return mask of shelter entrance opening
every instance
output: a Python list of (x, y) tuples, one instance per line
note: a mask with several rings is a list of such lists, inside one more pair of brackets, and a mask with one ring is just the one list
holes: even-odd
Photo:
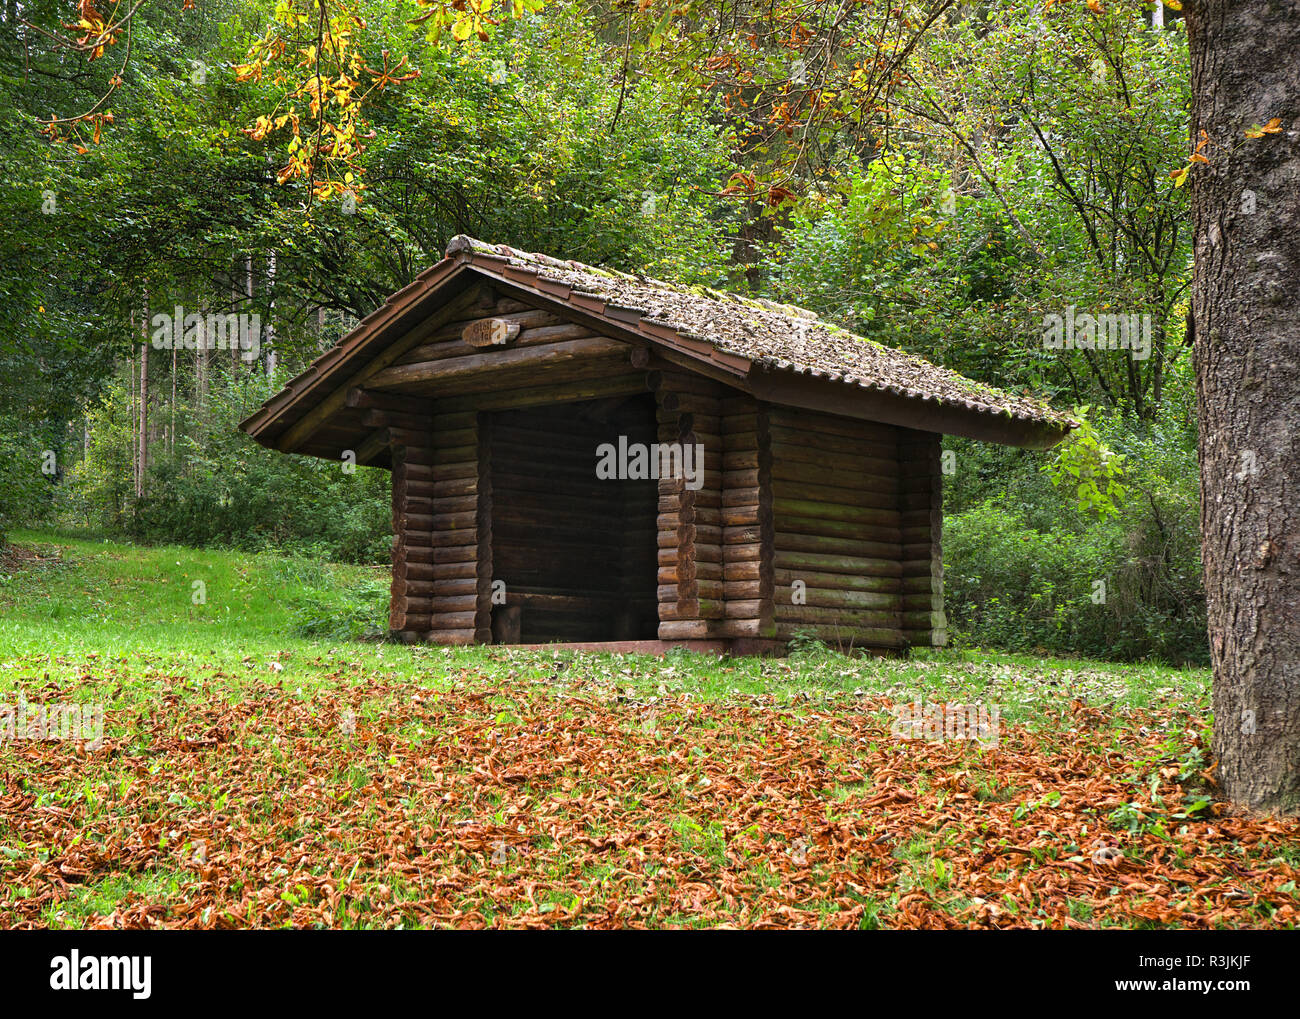
[(492, 615), (493, 641), (500, 643), (590, 642), (657, 638), (657, 525), (658, 482), (634, 464), (628, 471), (627, 456), (615, 456), (612, 472), (609, 452), (652, 447), (657, 431), (654, 397), (650, 393), (494, 413), (489, 422), (493, 581)]

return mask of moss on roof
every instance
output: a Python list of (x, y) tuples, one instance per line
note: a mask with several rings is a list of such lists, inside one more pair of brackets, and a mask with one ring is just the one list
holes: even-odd
[(671, 328), (682, 335), (706, 340), (715, 349), (781, 370), (827, 378), (864, 387), (1062, 427), (1070, 425), (1069, 417), (1030, 397), (1009, 393), (968, 378), (910, 353), (858, 335), (819, 318), (815, 313), (798, 307), (696, 285), (688, 286), (527, 252), (462, 236), (454, 239), (447, 249), (447, 256), (484, 254), (539, 273), (543, 277), (622, 308), (639, 311), (644, 319)]

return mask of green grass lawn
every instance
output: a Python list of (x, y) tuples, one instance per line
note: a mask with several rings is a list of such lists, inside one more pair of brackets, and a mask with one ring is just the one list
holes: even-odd
[[(77, 702), (104, 706), (103, 745), (16, 739), (0, 747), (0, 926), (975, 926), (1294, 926), (1300, 842), (1296, 823), (1234, 816), (1215, 803), (1208, 779), (1209, 675), (1204, 671), (969, 652), (924, 652), (907, 659), (847, 657), (813, 645), (785, 659), (732, 659), (676, 651), (664, 657), (397, 646), (375, 639), (387, 613), (383, 571), (260, 555), (126, 545), (18, 532), (19, 554), (0, 561), (0, 704)], [(915, 701), (997, 707), (998, 741), (901, 739), (890, 709)]]

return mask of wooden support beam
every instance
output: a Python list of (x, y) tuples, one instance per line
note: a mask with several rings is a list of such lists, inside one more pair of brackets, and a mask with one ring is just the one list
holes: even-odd
[(388, 428), (380, 428), (371, 434), (356, 450), (356, 462), (363, 465), (369, 464), (382, 453), (390, 449), (390, 434)]
[(346, 406), (353, 409), (387, 411), (422, 417), (429, 416), (432, 412), (432, 403), (426, 398), (412, 397), (394, 393), (355, 387), (348, 391), (345, 400)]
[(625, 342), (607, 337), (592, 337), (534, 347), (510, 349), (438, 361), (390, 367), (376, 373), (371, 380), (371, 385), (380, 388), (427, 382), (460, 382), (486, 374), (513, 368), (536, 369), (572, 363), (587, 358), (599, 358), (632, 349)]
[(465, 326), (461, 335), (463, 342), (475, 348), (504, 347), (517, 338), (521, 330), (520, 322), (502, 318), (484, 318), (472, 322)]

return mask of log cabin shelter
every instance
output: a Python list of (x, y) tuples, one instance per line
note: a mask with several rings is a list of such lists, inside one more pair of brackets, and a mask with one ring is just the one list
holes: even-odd
[(841, 647), (898, 650), (946, 643), (941, 552), (942, 434), (1043, 449), (1061, 439), (1074, 423), (1042, 403), (982, 385), (913, 355), (848, 333), (801, 309), (699, 287), (682, 286), (457, 236), (441, 262), (424, 271), (240, 425), (256, 442), (277, 450), (392, 469), (393, 563), (389, 630), (402, 642), (535, 644), (562, 643), (655, 651), (670, 643), (733, 652), (775, 650), (802, 633)]

